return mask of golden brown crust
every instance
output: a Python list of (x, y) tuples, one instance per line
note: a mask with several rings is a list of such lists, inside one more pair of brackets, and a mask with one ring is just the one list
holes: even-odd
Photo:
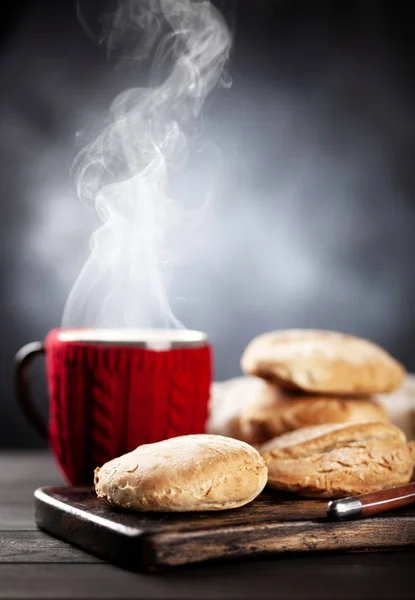
[(384, 350), (370, 341), (337, 332), (314, 330), (288, 330), (267, 333), (254, 338), (246, 348), (241, 360), (241, 367), (245, 373), (262, 377), (271, 380), (288, 389), (295, 389), (315, 393), (360, 395), (392, 392), (401, 384), (405, 375), (404, 367)]
[(154, 511), (171, 512), (221, 510), (239, 507), (253, 500), (265, 487), (267, 479), (267, 468), (260, 454), (253, 448), (244, 442), (217, 435), (200, 434), (176, 437), (157, 443), (140, 446), (134, 451), (112, 460), (95, 470), (95, 489), (98, 497), (102, 497), (115, 506), (141, 511)]
[(391, 424), (367, 422), (358, 423), (315, 426), (297, 430), (270, 441), (261, 447), (261, 452), (269, 469), (268, 484), (275, 489), (294, 492), (304, 496), (333, 498), (375, 491), (407, 483), (411, 477), (414, 465), (414, 451), (401, 430)]
[(250, 404), (242, 407), (239, 414), (233, 418), (230, 428), (230, 435), (254, 445), (263, 443), (286, 432), (313, 425), (328, 423), (335, 423), (365, 421), (371, 421), (388, 422), (386, 409), (376, 402), (375, 398), (365, 397), (343, 397), (297, 394), (288, 392), (271, 383), (261, 381), (255, 390)]

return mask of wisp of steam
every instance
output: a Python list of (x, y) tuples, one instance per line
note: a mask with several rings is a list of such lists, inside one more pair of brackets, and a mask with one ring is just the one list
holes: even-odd
[(81, 152), (76, 163), (78, 193), (81, 199), (93, 202), (102, 224), (92, 237), (90, 255), (67, 300), (62, 321), (62, 326), (117, 327), (181, 327), (170, 306), (168, 290), (183, 234), (184, 224), (187, 228), (195, 212), (170, 193), (169, 178), (173, 170), (184, 165), (188, 150), (187, 135), (199, 116), (206, 98), (221, 81), (231, 44), (231, 35), (222, 15), (206, 0), (122, 0), (114, 14), (107, 39), (110, 50), (124, 41), (129, 45), (130, 58), (139, 61), (154, 54), (149, 85), (130, 89), (117, 96), (110, 107), (105, 127), (92, 143)]

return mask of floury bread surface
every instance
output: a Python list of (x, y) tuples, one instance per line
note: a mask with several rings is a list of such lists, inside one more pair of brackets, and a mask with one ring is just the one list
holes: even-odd
[(392, 392), (400, 386), (405, 376), (404, 367), (384, 350), (370, 341), (337, 332), (313, 330), (287, 330), (266, 333), (253, 339), (244, 351), (241, 361), (242, 370), (246, 373), (271, 380), (286, 388), (313, 393), (348, 395), (360, 395)]
[(300, 429), (271, 440), (262, 446), (260, 450), (269, 469), (268, 484), (278, 490), (294, 492), (304, 496), (334, 498), (376, 491), (408, 483), (411, 479), (415, 462), (415, 442), (407, 443), (405, 434), (398, 428), (390, 424), (365, 422), (361, 423), (322, 425)]
[(254, 380), (236, 383), (232, 391), (229, 387), (227, 394), (211, 408), (213, 412), (208, 427), (217, 427), (217, 432), (245, 441), (256, 446), (286, 432), (308, 426), (321, 424), (363, 421), (388, 421), (387, 413), (384, 407), (371, 397), (343, 397), (300, 394), (286, 391), (274, 384), (269, 383), (259, 378), (251, 378)]
[(216, 435), (201, 434), (176, 437), (160, 442), (141, 446), (129, 453), (112, 460), (95, 470), (95, 489), (98, 496), (104, 498), (112, 505), (138, 511), (150, 511), (173, 512), (223, 510), (242, 506), (253, 500), (265, 487), (267, 480), (267, 468), (263, 459), (257, 451), (246, 443), (233, 439)]

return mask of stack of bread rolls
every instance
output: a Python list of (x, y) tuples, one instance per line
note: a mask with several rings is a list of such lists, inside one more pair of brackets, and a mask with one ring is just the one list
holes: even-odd
[(238, 437), (252, 444), (260, 444), (278, 435), (301, 427), (326, 423), (366, 421), (388, 422), (387, 410), (376, 400), (376, 394), (387, 394), (396, 390), (401, 384), (405, 375), (404, 367), (384, 350), (371, 342), (356, 337), (335, 332), (310, 330), (290, 330), (264, 334), (254, 339), (246, 348), (241, 359), (241, 367), (246, 374), (260, 378), (255, 396), (250, 404), (240, 414), (235, 427), (240, 429)]
[(381, 400), (401, 386), (405, 376), (404, 367), (384, 350), (370, 341), (336, 332), (311, 330), (291, 330), (266, 333), (253, 339), (242, 354), (241, 365), (246, 377), (237, 380), (229, 390), (224, 403), (219, 406), (213, 401), (209, 429), (247, 442), (257, 448), (265, 459), (269, 470), (268, 484), (278, 489), (297, 492), (303, 495), (333, 497), (385, 488), (409, 481), (414, 463), (413, 444), (408, 444), (404, 433), (389, 422), (388, 412)]

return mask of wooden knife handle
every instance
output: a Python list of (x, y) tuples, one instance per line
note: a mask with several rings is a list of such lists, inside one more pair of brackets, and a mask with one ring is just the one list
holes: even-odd
[(391, 510), (400, 508), (410, 504), (415, 503), (415, 482), (402, 486), (388, 489), (332, 501), (328, 503), (327, 516), (333, 519), (343, 519), (365, 517), (371, 516)]
[(362, 503), (361, 516), (370, 516), (394, 509), (397, 509), (415, 502), (415, 482), (406, 485), (376, 492), (364, 494), (357, 497), (357, 499)]

